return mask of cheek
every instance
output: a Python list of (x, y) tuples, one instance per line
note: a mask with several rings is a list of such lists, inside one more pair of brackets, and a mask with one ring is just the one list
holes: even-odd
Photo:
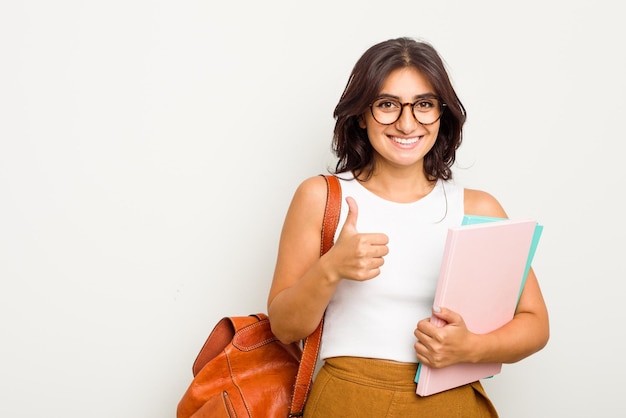
[(436, 141), (438, 139), (440, 130), (440, 126), (438, 123), (437, 125), (433, 131), (432, 132), (432, 133), (435, 137)]

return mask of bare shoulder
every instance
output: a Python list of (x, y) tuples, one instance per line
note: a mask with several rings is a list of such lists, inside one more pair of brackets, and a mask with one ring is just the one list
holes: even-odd
[(497, 199), (489, 193), (481, 190), (471, 189), (464, 189), (464, 208), (465, 214), (506, 218), (507, 216), (505, 211)]
[(326, 180), (322, 176), (318, 175), (316, 176), (310, 177), (301, 182), (294, 194), (294, 202), (301, 203), (307, 206), (312, 207), (314, 211), (325, 205), (327, 190)]
[(314, 228), (317, 224), (321, 225), (322, 221), (327, 194), (327, 189), (326, 180), (321, 176), (317, 175), (306, 179), (300, 183), (295, 192), (290, 205), (288, 213), (288, 221), (292, 220), (302, 226), (308, 225)]

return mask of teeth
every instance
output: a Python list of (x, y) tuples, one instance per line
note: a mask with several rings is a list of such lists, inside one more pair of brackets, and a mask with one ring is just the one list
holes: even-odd
[(397, 143), (405, 145), (408, 145), (416, 143), (419, 139), (420, 138), (405, 138), (391, 137), (392, 140)]

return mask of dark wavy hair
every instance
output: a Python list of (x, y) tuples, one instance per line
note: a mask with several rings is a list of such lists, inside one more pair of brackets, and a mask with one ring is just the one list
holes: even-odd
[(446, 105), (442, 114), (438, 136), (434, 146), (424, 158), (424, 169), (426, 176), (432, 180), (437, 179), (447, 180), (452, 178), (451, 167), (455, 161), (456, 152), (462, 141), (462, 128), (466, 118), (466, 112), (453, 87), (441, 58), (430, 44), (409, 38), (404, 37), (381, 42), (369, 48), (360, 58), (355, 65), (342, 95), (334, 111), (335, 124), (332, 148), (338, 158), (334, 174), (350, 171), (357, 177), (369, 178), (374, 171), (373, 148), (368, 138), (367, 131), (359, 126), (359, 119), (368, 109), (370, 104), (378, 95), (387, 77), (396, 69), (410, 67), (414, 68), (427, 78), (438, 95)]

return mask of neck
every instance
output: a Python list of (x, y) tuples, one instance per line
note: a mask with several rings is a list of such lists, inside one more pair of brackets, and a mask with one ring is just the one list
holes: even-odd
[(419, 200), (430, 193), (436, 184), (436, 180), (429, 180), (423, 172), (410, 174), (408, 173), (392, 172), (388, 171), (382, 172), (374, 172), (368, 180), (364, 181), (358, 179), (365, 187), (373, 193), (387, 200), (394, 201), (400, 203), (409, 203)]

